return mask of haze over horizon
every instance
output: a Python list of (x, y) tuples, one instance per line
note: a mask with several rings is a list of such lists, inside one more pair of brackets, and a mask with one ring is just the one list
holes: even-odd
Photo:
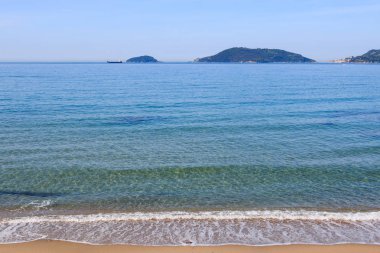
[(380, 22), (380, 2), (372, 0), (357, 1), (351, 0), (316, 1), (276, 0), (259, 1), (239, 0), (235, 1), (219, 0), (188, 0), (184, 1), (166, 0), (151, 0), (131, 1), (111, 0), (107, 1), (89, 0), (80, 1), (68, 0), (64, 2), (50, 1), (1, 0), (0, 13), (0, 61), (88, 61), (123, 60), (140, 55), (151, 55), (162, 61), (188, 61), (215, 54), (222, 50), (233, 47), (264, 48), (276, 48), (298, 53), (318, 61), (324, 61), (356, 55), (360, 55), (371, 49), (380, 49), (380, 37), (377, 27)]

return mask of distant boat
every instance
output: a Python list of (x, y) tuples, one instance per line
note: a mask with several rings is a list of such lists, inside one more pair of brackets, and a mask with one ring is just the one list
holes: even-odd
[(107, 63), (123, 63), (123, 61), (107, 61)]

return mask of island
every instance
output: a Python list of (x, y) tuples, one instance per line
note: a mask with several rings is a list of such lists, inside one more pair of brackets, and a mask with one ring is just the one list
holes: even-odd
[(333, 60), (334, 63), (380, 63), (380, 50), (377, 50), (373, 49), (362, 55), (354, 57), (355, 56), (345, 58), (343, 59)]
[(158, 61), (158, 60), (151, 56), (144, 55), (144, 56), (135, 57), (131, 58), (126, 61), (128, 63), (157, 63)]
[(196, 59), (195, 62), (215, 62), (226, 63), (230, 62), (235, 63), (311, 63), (316, 61), (302, 56), (302, 55), (278, 49), (260, 49), (262, 48), (253, 49), (241, 47), (235, 47), (223, 51), (215, 55)]

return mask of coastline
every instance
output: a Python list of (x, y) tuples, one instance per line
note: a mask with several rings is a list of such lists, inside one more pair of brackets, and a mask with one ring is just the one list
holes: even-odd
[(120, 245), (97, 245), (85, 244), (61, 241), (43, 240), (38, 241), (10, 244), (0, 244), (0, 252), (15, 253), (33, 253), (31, 252), (48, 253), (52, 252), (59, 253), (95, 253), (99, 252), (116, 253), (126, 252), (135, 253), (228, 253), (232, 252), (237, 253), (311, 253), (380, 253), (380, 245), (354, 244), (324, 245), (300, 245), (266, 246), (243, 246), (237, 245), (215, 246), (142, 246)]
[(181, 246), (248, 245), (265, 246), (302, 244), (307, 245), (359, 244), (378, 245), (380, 235), (377, 229), (380, 225), (380, 212), (336, 212), (297, 210), (253, 210), (249, 211), (169, 212), (143, 213), (105, 213), (82, 215), (54, 215), (17, 217), (0, 219), (0, 241), (4, 244), (44, 240), (56, 240), (91, 244), (96, 245), (114, 245)]

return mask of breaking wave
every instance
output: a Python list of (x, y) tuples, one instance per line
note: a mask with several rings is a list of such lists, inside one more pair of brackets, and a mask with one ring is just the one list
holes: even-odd
[(300, 210), (296, 211), (276, 210), (254, 210), (250, 211), (215, 211), (199, 212), (113, 213), (103, 214), (35, 216), (0, 219), (0, 243), (14, 243), (41, 239), (64, 240), (95, 244), (123, 244), (146, 245), (215, 245), (232, 244), (255, 245), (308, 244), (327, 244), (350, 243), (380, 244), (380, 212), (333, 212)]

